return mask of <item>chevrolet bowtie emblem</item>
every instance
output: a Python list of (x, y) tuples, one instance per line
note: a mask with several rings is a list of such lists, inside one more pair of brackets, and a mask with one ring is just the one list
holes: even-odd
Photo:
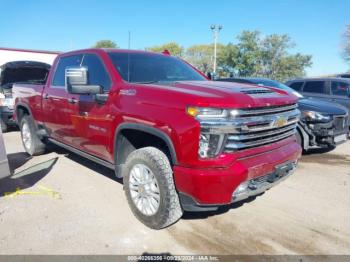
[(281, 118), (276, 119), (274, 123), (274, 127), (281, 127), (286, 125), (287, 123), (287, 119), (283, 117), (279, 117)]

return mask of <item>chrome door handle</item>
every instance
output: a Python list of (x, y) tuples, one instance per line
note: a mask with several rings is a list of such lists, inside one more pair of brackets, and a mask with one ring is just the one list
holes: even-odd
[(43, 99), (47, 100), (47, 98), (48, 100), (50, 96), (49, 95), (49, 94), (46, 93), (43, 97)]
[(69, 98), (68, 101), (69, 103), (74, 104), (78, 103), (78, 100), (75, 98)]

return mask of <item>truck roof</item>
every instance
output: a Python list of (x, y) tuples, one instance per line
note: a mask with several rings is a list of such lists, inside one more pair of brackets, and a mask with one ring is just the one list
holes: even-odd
[(157, 52), (141, 50), (125, 49), (107, 48), (89, 48), (87, 49), (81, 49), (62, 53), (58, 56), (65, 56), (71, 54), (87, 52), (91, 52), (91, 51), (99, 53), (108, 53), (112, 52), (121, 53), (140, 53), (151, 54), (166, 55), (161, 52)]

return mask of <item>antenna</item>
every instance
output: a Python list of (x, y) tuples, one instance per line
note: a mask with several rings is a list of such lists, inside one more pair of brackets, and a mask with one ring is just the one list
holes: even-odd
[(131, 37), (131, 33), (132, 32), (128, 31), (128, 74), (127, 79), (128, 77), (128, 82), (130, 82), (130, 53)]

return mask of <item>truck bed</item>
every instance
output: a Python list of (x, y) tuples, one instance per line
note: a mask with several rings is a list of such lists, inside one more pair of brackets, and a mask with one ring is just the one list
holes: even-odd
[[(13, 87), (13, 96), (15, 100), (15, 104), (18, 105), (31, 105), (31, 110), (32, 110), (31, 114), (33, 115), (33, 119), (39, 121), (41, 120), (42, 94), (45, 85), (41, 84), (14, 84)], [(18, 112), (15, 112), (15, 119), (16, 117), (16, 113)]]

